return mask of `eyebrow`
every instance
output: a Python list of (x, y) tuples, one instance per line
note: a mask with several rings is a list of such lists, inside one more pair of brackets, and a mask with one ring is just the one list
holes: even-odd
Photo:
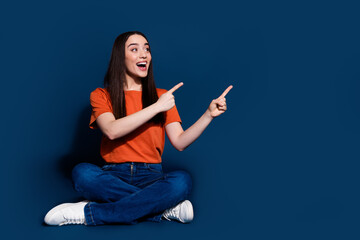
[[(136, 43), (132, 43), (128, 45), (127, 48), (133, 45), (134, 45), (138, 46), (140, 44)], [(149, 44), (147, 43), (143, 44), (149, 46)]]

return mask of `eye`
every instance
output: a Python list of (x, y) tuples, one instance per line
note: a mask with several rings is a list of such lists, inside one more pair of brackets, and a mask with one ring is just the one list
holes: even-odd
[(137, 48), (133, 48), (133, 49), (130, 50), (133, 51), (135, 51), (133, 50), (137, 51)]
[(150, 48), (146, 48), (145, 50), (149, 52), (150, 52)]

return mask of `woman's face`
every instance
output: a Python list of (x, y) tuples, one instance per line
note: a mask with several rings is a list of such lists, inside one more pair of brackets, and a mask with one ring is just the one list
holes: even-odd
[(151, 60), (151, 56), (149, 44), (144, 37), (140, 35), (134, 34), (129, 37), (125, 44), (125, 56), (126, 74), (126, 78), (132, 78), (135, 80), (139, 80), (139, 78), (143, 78), (147, 76), (149, 67)]

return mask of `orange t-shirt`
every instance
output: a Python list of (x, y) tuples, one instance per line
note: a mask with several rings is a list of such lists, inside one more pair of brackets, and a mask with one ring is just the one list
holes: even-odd
[[(123, 137), (117, 139), (111, 140), (104, 135), (102, 137), (100, 152), (101, 155), (104, 160), (109, 163), (137, 162), (156, 163), (161, 163), (161, 156), (163, 152), (165, 140), (165, 126), (170, 123), (175, 122), (182, 122), (175, 105), (173, 108), (165, 112), (165, 123), (162, 127), (161, 124), (147, 123), (144, 124), (132, 132)], [(96, 88), (90, 95), (90, 101), (92, 108), (92, 112), (89, 127), (93, 129), (97, 128), (96, 120), (98, 116), (106, 112), (113, 112), (109, 93), (103, 88)], [(142, 91), (131, 91), (125, 91), (126, 113), (129, 115), (142, 110)], [(157, 89), (158, 96), (160, 96), (168, 90)]]

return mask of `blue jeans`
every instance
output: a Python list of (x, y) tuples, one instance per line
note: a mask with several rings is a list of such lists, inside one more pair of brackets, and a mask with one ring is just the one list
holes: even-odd
[(81, 193), (83, 197), (90, 201), (84, 208), (85, 218), (87, 225), (97, 225), (117, 223), (128, 224), (134, 224), (143, 220), (160, 222), (163, 211), (176, 205), (187, 198), (190, 192), (192, 183), (189, 174), (183, 171), (175, 171), (164, 174), (162, 168), (162, 164), (134, 163), (108, 164), (101, 168), (95, 165), (87, 163), (80, 163), (73, 169), (72, 176), (75, 190)]

